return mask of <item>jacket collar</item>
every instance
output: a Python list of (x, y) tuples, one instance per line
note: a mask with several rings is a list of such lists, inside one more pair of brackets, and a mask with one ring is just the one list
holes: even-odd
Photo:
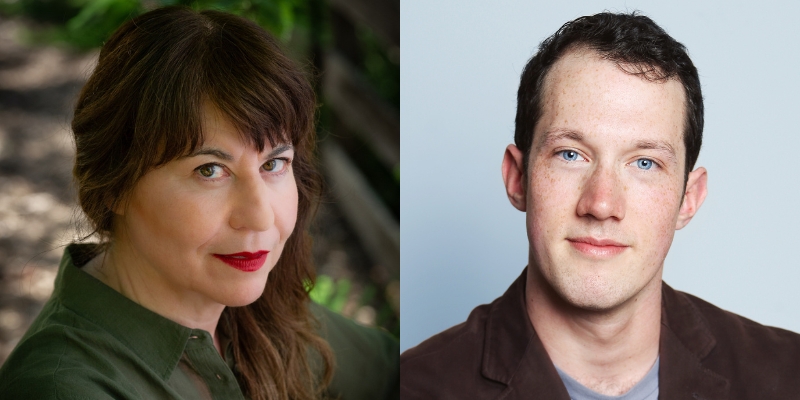
[(94, 251), (93, 244), (71, 244), (66, 248), (60, 264), (54, 291), (51, 300), (60, 302), (67, 308), (99, 326), (122, 343), (136, 354), (165, 380), (172, 374), (180, 359), (190, 336), (211, 336), (204, 331), (191, 329), (178, 324), (147, 309), (127, 298), (77, 267), (75, 260), (85, 260)]
[(729, 398), (730, 382), (725, 378), (704, 367), (702, 362), (711, 352), (716, 345), (716, 341), (709, 328), (707, 321), (685, 294), (676, 291), (664, 283), (662, 287), (662, 315), (661, 319), (659, 393), (661, 398), (680, 398), (710, 400), (725, 399)]
[(498, 399), (510, 400), (515, 399), (542, 398), (558, 400), (569, 400), (569, 396), (559, 376), (542, 343), (529, 320), (525, 298), (525, 291), (527, 275), (527, 268), (503, 295), (492, 303), (486, 326), (482, 368), (482, 373), (484, 377), (507, 385), (506, 389), (499, 395)]
[[(487, 319), (481, 372), (485, 378), (505, 384), (506, 388), (497, 398), (505, 400), (529, 398), (534, 394), (539, 398), (570, 400), (568, 394), (555, 368), (528, 317), (525, 296), (527, 267), (506, 292), (491, 304), (491, 310)], [(701, 362), (717, 344), (703, 316), (684, 294), (677, 292), (664, 283), (662, 287), (662, 325), (660, 339), (659, 398), (681, 398), (710, 400), (727, 399), (730, 385), (726, 379), (702, 366)]]

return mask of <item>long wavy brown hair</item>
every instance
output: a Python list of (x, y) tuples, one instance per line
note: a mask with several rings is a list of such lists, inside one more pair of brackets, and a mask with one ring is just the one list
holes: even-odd
[(94, 230), (106, 243), (114, 240), (113, 206), (124, 200), (142, 176), (152, 169), (196, 150), (203, 142), (201, 118), (204, 103), (209, 101), (229, 119), (245, 139), (262, 151), (267, 144), (291, 142), (296, 154), (292, 164), (299, 197), (297, 224), (260, 298), (248, 306), (225, 309), (218, 329), (231, 337), (239, 382), (246, 396), (254, 400), (277, 399), (310, 399), (320, 397), (332, 377), (333, 359), (331, 348), (317, 333), (314, 321), (308, 310), (308, 285), (314, 283), (315, 273), (310, 257), (310, 239), (307, 227), (320, 194), (320, 180), (314, 162), (316, 101), (313, 90), (301, 69), (285, 55), (276, 40), (256, 24), (243, 18), (217, 11), (197, 12), (185, 7), (167, 7), (146, 13), (122, 25), (103, 46), (97, 66), (80, 94), (72, 123), (77, 153), (73, 172), (78, 188), (79, 203)]

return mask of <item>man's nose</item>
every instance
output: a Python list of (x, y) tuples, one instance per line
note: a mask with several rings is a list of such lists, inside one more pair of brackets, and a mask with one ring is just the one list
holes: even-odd
[(618, 220), (622, 220), (625, 216), (626, 204), (624, 183), (621, 180), (618, 171), (611, 167), (598, 166), (592, 173), (584, 183), (579, 201), (577, 207), (577, 214), (582, 217), (591, 217), (598, 220), (605, 220), (611, 218)]
[(240, 230), (265, 231), (274, 225), (275, 217), (270, 198), (271, 194), (268, 187), (260, 176), (241, 180), (236, 185), (232, 198), (234, 202), (230, 218), (230, 225), (233, 229)]

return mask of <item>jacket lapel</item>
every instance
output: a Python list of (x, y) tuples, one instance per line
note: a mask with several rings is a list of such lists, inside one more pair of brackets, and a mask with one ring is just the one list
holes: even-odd
[(701, 362), (715, 348), (716, 342), (701, 314), (687, 298), (664, 283), (662, 289), (662, 322), (660, 342), (659, 398), (671, 399), (725, 400), (729, 398), (730, 384), (727, 379), (704, 367)]
[(482, 364), (482, 373), (485, 378), (507, 385), (505, 389), (495, 398), (499, 400), (538, 399), (569, 400), (568, 394), (553, 364), (531, 324), (526, 311), (525, 292), (527, 268), (502, 297), (492, 304), (492, 310), (487, 321)]

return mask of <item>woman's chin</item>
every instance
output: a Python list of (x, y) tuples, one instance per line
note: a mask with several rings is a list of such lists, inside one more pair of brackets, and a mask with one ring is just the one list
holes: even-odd
[(220, 303), (230, 307), (239, 307), (248, 305), (254, 302), (263, 294), (266, 282), (261, 282), (259, 283), (255, 282), (247, 285), (237, 285), (237, 287), (231, 288), (223, 293), (217, 293), (222, 296), (216, 300)]

